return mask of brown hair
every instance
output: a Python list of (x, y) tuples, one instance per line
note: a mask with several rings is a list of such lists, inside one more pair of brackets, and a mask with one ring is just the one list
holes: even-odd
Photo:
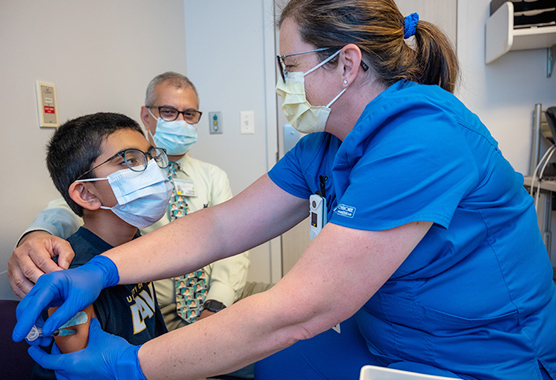
[(453, 92), (459, 75), (459, 67), (455, 52), (450, 42), (441, 30), (432, 24), (424, 21), (417, 21), (415, 36), (415, 50), (407, 45), (404, 39), (404, 18), (393, 0), (290, 0), (282, 11), (278, 24), (279, 28), (285, 19), (290, 17), (299, 25), (299, 32), (303, 41), (313, 45), (317, 48), (333, 48), (320, 53), (322, 58), (350, 43), (357, 45), (363, 53), (363, 60), (373, 68), (379, 81), (389, 86), (401, 79), (405, 79), (424, 84), (436, 84), (448, 91)]

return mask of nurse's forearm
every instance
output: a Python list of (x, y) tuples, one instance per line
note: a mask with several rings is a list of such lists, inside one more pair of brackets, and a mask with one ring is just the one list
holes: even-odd
[[(230, 372), (270, 355), (302, 339), (311, 338), (353, 315), (381, 285), (391, 273), (379, 274), (370, 269), (367, 248), (356, 250), (356, 246), (370, 247), (366, 242), (348, 233), (346, 238), (341, 237), (346, 234), (346, 228), (327, 225), (304, 253), (293, 268), (270, 290), (246, 298), (210, 317), (147, 342), (140, 349), (138, 355), (142, 371), (148, 379), (196, 379)], [(350, 288), (350, 297), (345, 297), (345, 293), (338, 291), (338, 281)]]
[[(343, 254), (336, 244), (328, 244), (338, 239), (336, 234), (328, 240), (316, 238), (293, 268), (270, 290), (246, 298), (210, 317), (147, 342), (140, 349), (138, 355), (142, 371), (148, 379), (196, 379), (230, 372), (270, 355), (302, 339), (307, 339), (333, 326), (353, 314), (368, 298), (367, 290), (353, 300), (337, 290), (337, 280), (350, 273), (347, 286), (362, 282), (360, 276), (350, 275), (355, 272), (351, 266), (359, 268), (361, 262), (350, 259), (352, 255), (351, 248)], [(365, 271), (363, 278), (367, 283), (371, 277)], [(325, 246), (318, 243), (324, 240)], [(347, 243), (340, 239), (342, 245)]]
[(287, 326), (287, 318), (278, 321), (279, 314), (275, 314), (274, 306), (270, 304), (272, 300), (264, 292), (245, 299), (210, 317), (152, 340), (144, 344), (139, 351), (139, 359), (142, 370), (147, 379), (196, 379), (231, 372), (263, 358), (297, 341), (295, 329)]
[(219, 238), (220, 234), (216, 231), (218, 223), (211, 209), (205, 209), (182, 218), (146, 235), (108, 251), (104, 254), (117, 265), (121, 284), (141, 282), (166, 278), (190, 272), (224, 256), (224, 246)]

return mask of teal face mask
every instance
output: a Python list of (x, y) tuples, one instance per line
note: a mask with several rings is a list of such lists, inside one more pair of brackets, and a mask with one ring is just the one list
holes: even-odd
[(150, 115), (157, 120), (157, 125), (154, 137), (149, 130), (149, 133), (153, 140), (154, 146), (166, 149), (167, 155), (181, 155), (186, 153), (197, 141), (197, 130), (195, 126), (187, 123), (183, 120), (167, 121), (161, 118), (157, 118), (149, 111)]

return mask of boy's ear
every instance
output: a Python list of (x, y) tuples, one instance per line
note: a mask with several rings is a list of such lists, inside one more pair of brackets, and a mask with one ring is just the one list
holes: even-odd
[(100, 200), (92, 193), (88, 189), (85, 183), (81, 182), (73, 182), (69, 188), (69, 195), (72, 200), (77, 204), (85, 209), (92, 210), (96, 210), (100, 208), (101, 204)]

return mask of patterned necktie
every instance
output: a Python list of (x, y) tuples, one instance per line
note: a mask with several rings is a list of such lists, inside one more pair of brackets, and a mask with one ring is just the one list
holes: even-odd
[[(175, 277), (174, 281), (175, 285), (176, 305), (177, 312), (180, 317), (188, 323), (191, 323), (197, 320), (203, 309), (204, 302), (206, 297), (208, 281), (205, 270), (201, 269), (189, 274)], [(187, 215), (187, 208), (188, 210), (187, 200), (180, 187), (174, 180), (180, 168), (178, 163), (170, 162), (168, 177), (173, 184), (173, 190), (169, 205), (169, 210), (168, 210), (170, 221), (173, 221), (183, 216)]]

